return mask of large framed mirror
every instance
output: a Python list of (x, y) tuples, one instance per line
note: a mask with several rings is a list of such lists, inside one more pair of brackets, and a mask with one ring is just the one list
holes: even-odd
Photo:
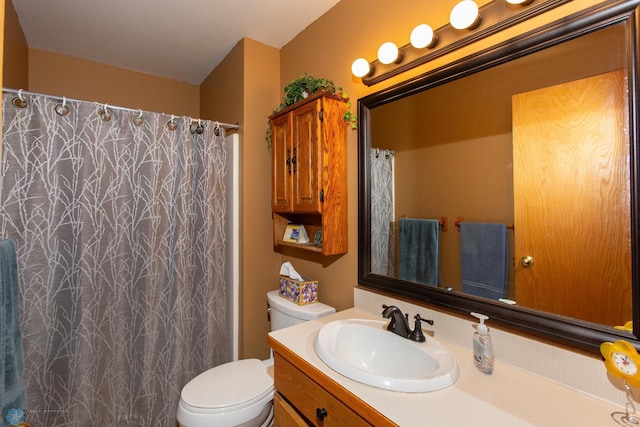
[(598, 352), (600, 343), (624, 338), (640, 348), (639, 226), (638, 197), (640, 159), (638, 153), (638, 1), (618, 0), (603, 3), (397, 85), (359, 99), (359, 285), (432, 304), (457, 313), (483, 312), (500, 324), (587, 351)]

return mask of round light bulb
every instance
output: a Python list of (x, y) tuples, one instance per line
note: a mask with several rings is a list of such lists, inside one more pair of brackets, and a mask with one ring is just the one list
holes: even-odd
[(416, 48), (432, 47), (434, 43), (435, 39), (435, 35), (432, 27), (426, 24), (420, 24), (413, 29), (410, 36), (410, 41), (412, 45)]
[(380, 47), (378, 51), (378, 59), (381, 63), (386, 64), (390, 64), (397, 60), (399, 52), (398, 47), (392, 42), (384, 42)]
[(471, 29), (478, 23), (479, 17), (479, 9), (474, 0), (463, 0), (456, 5), (452, 10), (450, 16), (450, 22), (453, 27), (457, 29)]
[(360, 78), (366, 76), (370, 73), (371, 69), (369, 62), (363, 58), (358, 58), (352, 62), (351, 70), (353, 75)]

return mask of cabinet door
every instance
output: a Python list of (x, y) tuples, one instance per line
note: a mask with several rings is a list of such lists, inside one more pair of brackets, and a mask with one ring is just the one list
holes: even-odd
[(291, 212), (293, 209), (293, 195), (292, 197), (293, 182), (292, 147), (291, 143), (293, 131), (293, 124), (291, 115), (287, 114), (273, 120), (271, 126), (272, 189), (272, 210), (275, 212)]
[(322, 213), (322, 206), (320, 198), (322, 171), (322, 164), (321, 149), (322, 145), (319, 115), (320, 99), (292, 111), (294, 132), (292, 153), (294, 196), (293, 211), (303, 213)]

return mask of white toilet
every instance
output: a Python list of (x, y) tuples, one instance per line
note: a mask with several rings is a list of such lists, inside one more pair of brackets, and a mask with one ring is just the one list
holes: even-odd
[[(177, 420), (181, 427), (230, 427), (234, 426), (251, 427), (266, 427), (272, 423), (273, 413), (272, 404), (274, 391), (273, 368), (273, 359), (262, 361), (255, 359), (246, 359), (228, 363), (212, 368), (192, 379), (182, 390), (177, 412)], [(278, 290), (268, 292), (267, 297), (270, 308), (271, 330), (276, 330), (335, 313), (335, 308), (319, 303), (300, 306), (279, 296)]]

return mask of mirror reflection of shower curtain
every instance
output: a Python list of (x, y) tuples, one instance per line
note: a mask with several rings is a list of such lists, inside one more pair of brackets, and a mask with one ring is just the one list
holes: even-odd
[(394, 216), (395, 212), (394, 183), (394, 156), (392, 151), (373, 148), (371, 152), (371, 265), (371, 273), (394, 277), (394, 271), (395, 257), (395, 237)]
[(216, 136), (213, 122), (204, 121), (204, 134), (190, 134), (188, 117), (175, 118), (175, 130), (168, 126), (170, 116), (145, 112), (143, 124), (134, 120), (141, 112), (111, 110), (111, 121), (103, 121), (96, 111), (100, 108), (91, 102), (67, 101), (68, 115), (60, 116), (54, 110), (59, 101), (40, 95), (24, 95), (30, 105), (20, 110), (12, 105), (12, 94), (3, 94), (2, 198), (0, 210), (0, 234), (17, 242), (27, 396), (26, 421), (35, 426), (173, 426), (182, 387), (195, 375), (231, 359), (225, 266), (228, 244), (225, 237), (225, 215), (228, 193), (224, 183), (227, 170), (224, 131)]

